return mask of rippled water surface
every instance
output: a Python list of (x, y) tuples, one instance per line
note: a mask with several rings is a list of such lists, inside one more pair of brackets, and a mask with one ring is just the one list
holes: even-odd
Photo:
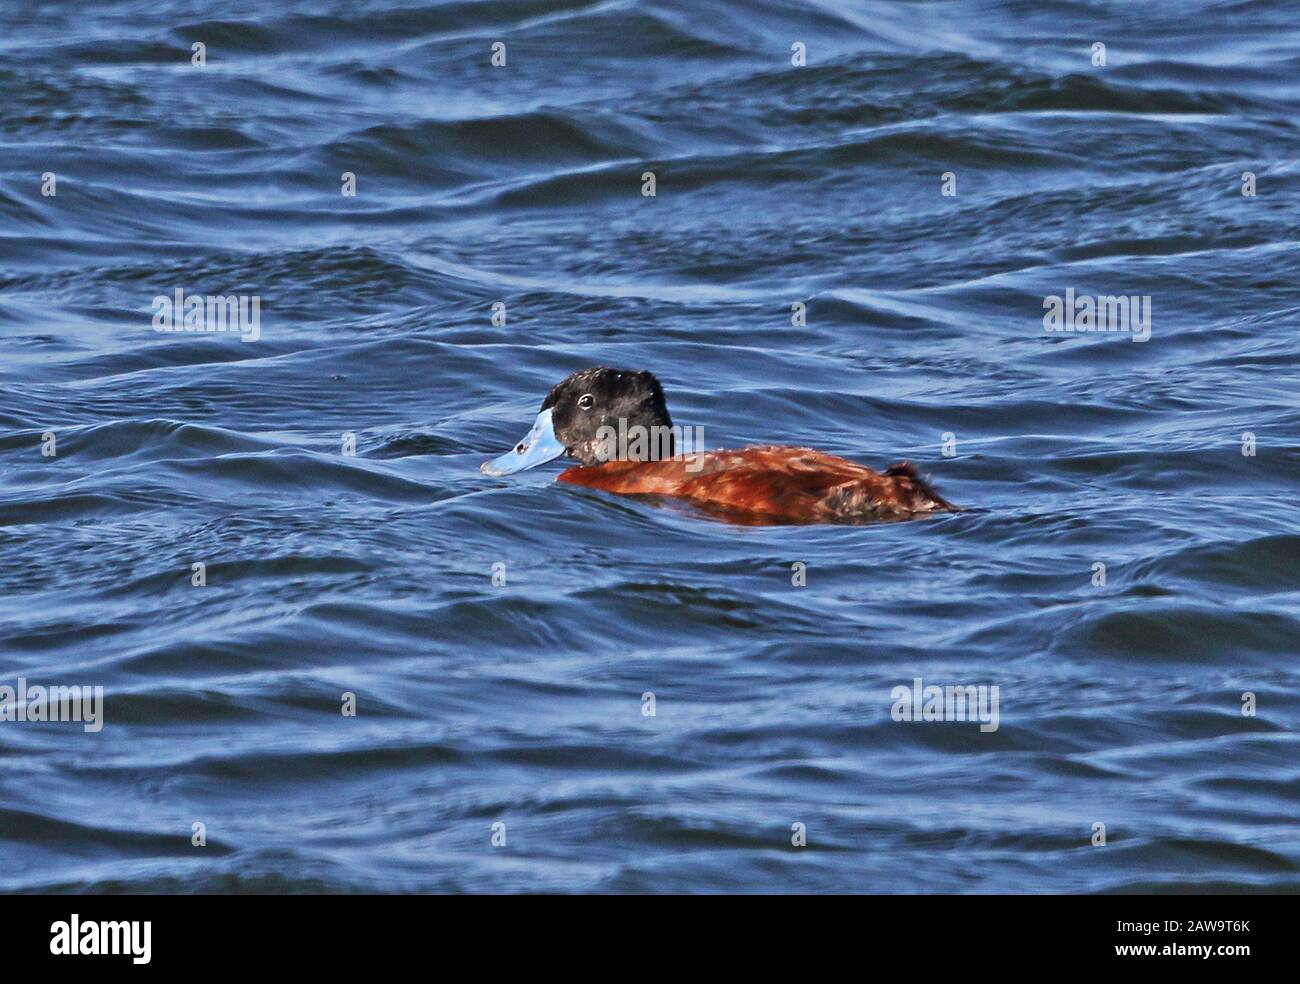
[[(1300, 332), (1300, 28), (1291, 2), (502, 2), (104, 0), (0, 5), (0, 680), (104, 687), (104, 730), (68, 723), (0, 722), (0, 889), (11, 891), (1095, 892), (1300, 890)], [(652, 370), (663, 381), (676, 423), (704, 427), (707, 445), (804, 444), (880, 467), (906, 457), (967, 512), (905, 524), (768, 528), (727, 525), (693, 511), (554, 484), (555, 465), (501, 480), (477, 467), (521, 437), (553, 382), (596, 363)], [(152, 298), (176, 291), (260, 296), (261, 338), (153, 331)], [(1150, 337), (1045, 332), (1044, 298), (1065, 294), (1150, 296)], [(892, 690), (924, 684), (999, 686), (1000, 726), (892, 720)]]

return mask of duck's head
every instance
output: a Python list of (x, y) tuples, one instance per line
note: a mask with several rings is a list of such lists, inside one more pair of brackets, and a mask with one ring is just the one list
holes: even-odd
[[(594, 465), (613, 460), (646, 460), (675, 454), (671, 422), (660, 383), (650, 372), (594, 367), (573, 373), (554, 387), (543, 402), (531, 430), (513, 449), (481, 466), (483, 473), (502, 476), (530, 468), (563, 455), (579, 460), (584, 465)], [(651, 435), (662, 435), (662, 439), (639, 442), (622, 440), (618, 435), (632, 433), (639, 427)]]

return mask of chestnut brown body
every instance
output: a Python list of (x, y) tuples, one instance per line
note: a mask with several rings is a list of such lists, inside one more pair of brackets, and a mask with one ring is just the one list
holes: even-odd
[(841, 522), (907, 518), (935, 512), (959, 511), (938, 495), (906, 461), (881, 472), (833, 455), (806, 448), (779, 446), (765, 446), (705, 452), (659, 461), (624, 460), (567, 469), (556, 480), (619, 494), (665, 496), (688, 501), (735, 522), (753, 525)]

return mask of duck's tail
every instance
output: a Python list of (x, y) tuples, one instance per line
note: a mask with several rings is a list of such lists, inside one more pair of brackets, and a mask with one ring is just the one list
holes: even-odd
[(961, 512), (962, 508), (947, 501), (924, 479), (920, 476), (914, 465), (907, 461), (903, 461), (890, 466), (883, 472), (885, 476), (907, 480), (913, 494), (913, 510), (917, 512), (935, 511)]

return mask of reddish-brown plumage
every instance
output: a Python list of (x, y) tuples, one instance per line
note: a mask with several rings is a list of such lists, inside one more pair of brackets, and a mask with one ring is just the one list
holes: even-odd
[(736, 522), (757, 525), (788, 523), (851, 522), (872, 519), (901, 519), (938, 511), (958, 511), (934, 492), (906, 461), (880, 473), (851, 461), (811, 449), (781, 446), (767, 446), (706, 452), (660, 461), (615, 461), (598, 465), (569, 468), (556, 480), (620, 494), (660, 495), (686, 500)]
[(507, 475), (565, 456), (583, 463), (558, 475), (558, 481), (625, 495), (653, 496), (689, 503), (730, 522), (751, 525), (846, 523), (908, 518), (940, 511), (959, 511), (936, 493), (906, 461), (880, 473), (852, 461), (803, 447), (771, 446), (673, 455), (682, 445), (667, 408), (662, 386), (651, 372), (597, 366), (571, 373), (548, 393), (528, 434), (511, 450), (481, 465), (488, 475)]

